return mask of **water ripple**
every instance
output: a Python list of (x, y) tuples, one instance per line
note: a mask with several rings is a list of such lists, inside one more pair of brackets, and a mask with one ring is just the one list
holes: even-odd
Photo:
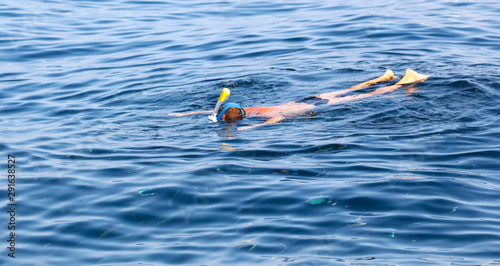
[[(254, 1), (227, 1), (205, 2), (119, 0), (66, 2), (30, 0), (26, 2), (7, 1), (0, 5), (1, 29), (0, 40), (1, 82), (0, 153), (16, 155), (19, 220), (16, 261), (18, 265), (134, 265), (138, 264), (249, 265), (263, 264), (316, 265), (358, 264), (497, 264), (500, 234), (498, 160), (500, 156), (498, 96), (500, 92), (498, 54), (500, 8), (492, 2), (457, 1), (375, 2), (357, 1), (334, 3), (315, 1), (272, 2)], [(231, 123), (208, 123), (206, 116), (172, 117), (169, 113), (211, 109), (222, 87), (231, 88), (231, 101), (240, 102), (244, 107), (280, 104), (324, 92), (343, 89), (379, 75), (391, 67), (399, 78), (407, 67), (432, 76), (427, 81), (403, 87), (389, 94), (331, 106), (320, 106), (311, 114), (243, 132), (235, 128), (265, 121), (257, 119)], [(388, 84), (383, 83), (350, 94), (366, 93)]]

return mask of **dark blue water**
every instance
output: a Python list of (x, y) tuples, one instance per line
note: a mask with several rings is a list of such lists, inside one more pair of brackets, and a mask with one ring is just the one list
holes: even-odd
[[(0, 264), (7, 265), (359, 265), (445, 265), (500, 264), (500, 99), (500, 6), (497, 1), (334, 1), (195, 1), (8, 1), (0, 3), (0, 70), (1, 242)], [(315, 112), (276, 124), (239, 132), (236, 128), (261, 123), (262, 119), (247, 120), (234, 124), (209, 122), (207, 116), (171, 117), (169, 113), (212, 109), (223, 86), (231, 89), (230, 99), (245, 106), (281, 104), (315, 94), (342, 89), (381, 75), (388, 67), (401, 76), (407, 67), (431, 76), (428, 80), (384, 95), (338, 105), (319, 107)], [(16, 156), (16, 259), (8, 257), (9, 220), (7, 190), (7, 154)]]

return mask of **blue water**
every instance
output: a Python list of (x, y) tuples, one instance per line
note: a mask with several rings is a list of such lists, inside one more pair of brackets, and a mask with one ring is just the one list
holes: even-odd
[[(1, 247), (0, 265), (447, 265), (500, 264), (500, 99), (500, 6), (497, 1), (424, 0), (414, 1), (173, 1), (16, 1), (10, 0), (0, 3), (0, 91)], [(344, 104), (319, 107), (315, 112), (276, 124), (238, 132), (235, 128), (263, 122), (262, 118), (234, 123), (209, 123), (207, 116), (171, 117), (169, 113), (212, 109), (223, 86), (231, 89), (230, 99), (246, 106), (282, 104), (320, 93), (343, 89), (382, 74), (388, 67), (401, 76), (407, 67), (431, 76), (428, 80), (387, 94)], [(7, 154), (16, 156), (16, 259), (8, 257)], [(364, 94), (386, 84), (360, 90)]]

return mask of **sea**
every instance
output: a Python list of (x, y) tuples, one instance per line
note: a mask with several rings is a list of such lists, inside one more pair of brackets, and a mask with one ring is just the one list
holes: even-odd
[[(29, 0), (23, 1), (5, 0), (0, 2), (0, 265), (6, 265), (462, 265), (500, 265), (500, 2), (481, 0), (335, 1), (303, 0), (181, 0)], [(314, 110), (274, 124), (239, 130), (266, 121), (257, 117), (235, 122), (211, 122), (205, 114), (175, 117), (171, 113), (213, 110), (223, 88), (230, 88), (229, 101), (240, 103), (243, 107), (279, 105), (322, 93), (341, 90), (383, 74), (389, 68), (395, 72), (396, 80), (349, 92), (346, 96), (368, 93), (398, 81), (408, 68), (429, 76), (428, 80), (404, 86), (388, 93), (332, 105), (320, 105)]]

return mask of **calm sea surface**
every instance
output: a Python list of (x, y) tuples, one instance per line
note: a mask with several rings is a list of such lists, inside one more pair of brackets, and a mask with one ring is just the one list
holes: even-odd
[[(448, 265), (500, 264), (500, 8), (498, 1), (433, 0), (405, 1), (239, 1), (155, 1), (97, 0), (77, 1), (6, 1), (0, 3), (0, 196), (2, 211), (0, 217), (1, 265)], [(407, 67), (431, 76), (428, 80), (384, 95), (338, 105), (320, 106), (315, 112), (276, 124), (239, 132), (236, 128), (261, 123), (262, 119), (249, 119), (236, 123), (210, 123), (206, 115), (173, 118), (169, 113), (212, 109), (222, 88), (231, 88), (230, 100), (248, 106), (281, 104), (320, 93), (343, 89), (382, 74), (388, 67), (401, 77)], [(7, 155), (15, 155), (15, 230), (10, 230)], [(15, 243), (15, 258), (10, 258), (8, 246)], [(360, 90), (367, 93), (386, 84)], [(15, 241), (8, 241), (11, 233), (15, 233)]]

